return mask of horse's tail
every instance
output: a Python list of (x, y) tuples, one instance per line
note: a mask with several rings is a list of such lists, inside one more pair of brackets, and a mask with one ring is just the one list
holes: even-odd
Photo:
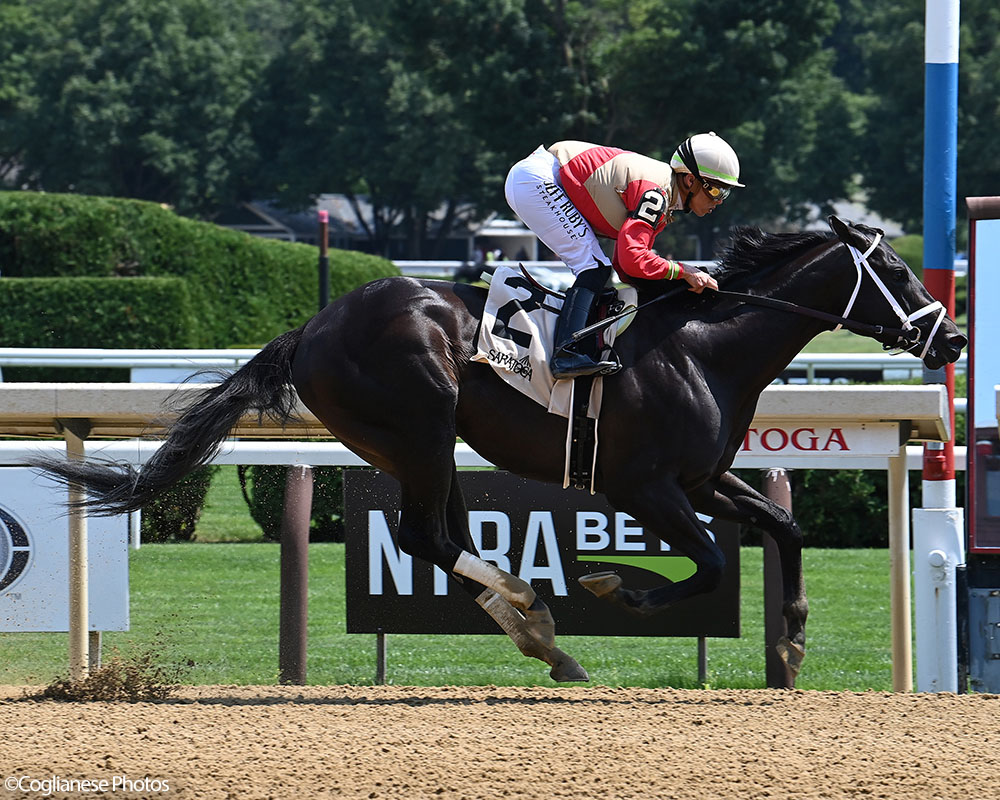
[(208, 462), (216, 453), (221, 442), (244, 415), (251, 411), (285, 425), (295, 414), (296, 396), (291, 381), (292, 358), (302, 337), (303, 328), (282, 334), (268, 344), (250, 361), (219, 384), (199, 394), (194, 401), (180, 410), (180, 416), (168, 427), (165, 441), (153, 456), (139, 469), (125, 463), (94, 460), (71, 460), (52, 458), (33, 458), (29, 463), (66, 484), (74, 483), (82, 486), (89, 498), (80, 504), (97, 515), (111, 515), (139, 510), (196, 468)]

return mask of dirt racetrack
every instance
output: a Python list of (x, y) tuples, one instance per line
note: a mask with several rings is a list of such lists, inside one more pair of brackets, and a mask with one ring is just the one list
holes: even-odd
[[(786, 798), (962, 798), (1000, 798), (1000, 697), (993, 695), (938, 695), (835, 692), (574, 688), (252, 687), (217, 686), (180, 689), (176, 699), (160, 703), (64, 703), (26, 699), (24, 687), (0, 687), (0, 798), (241, 798), (523, 798), (691, 799)], [(107, 780), (104, 793), (88, 790)]]

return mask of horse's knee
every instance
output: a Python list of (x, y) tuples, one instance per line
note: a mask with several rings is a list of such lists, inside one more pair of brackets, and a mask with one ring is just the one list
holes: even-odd
[(803, 535), (794, 517), (790, 511), (780, 506), (775, 505), (774, 526), (767, 530), (779, 545), (801, 549), (803, 542)]

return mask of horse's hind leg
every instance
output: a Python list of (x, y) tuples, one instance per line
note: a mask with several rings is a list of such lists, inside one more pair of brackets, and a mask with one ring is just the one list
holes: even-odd
[[(555, 646), (554, 622), (549, 610), (542, 600), (536, 596), (531, 604), (519, 611), (499, 592), (472, 578), (453, 572), (454, 576), (479, 604), (508, 635), (523, 655), (541, 660), (551, 666), (550, 677), (559, 682), (590, 680), (587, 672), (571, 657)], [(453, 470), (451, 486), (447, 506), (447, 527), (449, 538), (467, 554), (480, 562), (479, 571), (486, 570), (491, 574), (485, 580), (491, 579), (493, 570), (503, 576), (508, 575), (492, 565), (480, 560), (468, 526), (468, 513), (458, 479), (457, 470)]]
[(417, 447), (411, 439), (406, 455), (396, 458), (394, 473), (401, 485), (401, 512), (398, 533), (399, 546), (407, 553), (434, 564), (460, 581), (463, 587), (508, 635), (523, 654), (543, 661), (551, 667), (550, 676), (557, 681), (586, 681), (589, 676), (577, 662), (554, 645), (554, 625), (549, 610), (527, 582), (479, 558), (468, 528), (468, 516), (453, 460), (455, 432), (445, 432)]
[(808, 610), (801, 560), (802, 534), (790, 512), (761, 494), (731, 473), (727, 472), (714, 482), (703, 486), (691, 499), (698, 511), (724, 519), (755, 526), (772, 536), (778, 548), (782, 575), (783, 603), (783, 615), (786, 621), (787, 635), (778, 642), (777, 649), (793, 676), (798, 674), (805, 654), (805, 626)]

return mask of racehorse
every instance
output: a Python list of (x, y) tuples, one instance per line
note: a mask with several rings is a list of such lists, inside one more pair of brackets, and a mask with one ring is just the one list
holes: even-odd
[[(721, 578), (725, 559), (695, 512), (756, 526), (774, 537), (780, 553), (786, 635), (778, 649), (794, 676), (804, 655), (807, 606), (801, 563), (802, 535), (791, 514), (729, 472), (754, 415), (759, 396), (812, 337), (839, 324), (916, 355), (932, 370), (957, 360), (967, 340), (877, 230), (830, 217), (832, 232), (775, 234), (739, 227), (715, 274), (720, 292), (674, 293), (661, 302), (662, 281), (638, 285), (640, 311), (615, 346), (624, 369), (605, 380), (594, 485), (612, 505), (695, 562), (694, 575), (650, 590), (629, 590), (615, 573), (601, 572), (580, 579), (592, 593), (635, 615), (650, 616), (689, 596), (714, 589)], [(36, 460), (34, 464), (87, 490), (89, 509), (104, 515), (138, 510), (197, 466), (208, 461), (237, 422), (250, 411), (288, 422), (299, 398), (338, 439), (371, 464), (393, 475), (402, 486), (398, 547), (436, 565), (456, 579), (497, 622), (524, 654), (547, 662), (556, 681), (588, 680), (587, 671), (555, 645), (553, 618), (528, 583), (479, 558), (471, 537), (454, 459), (456, 436), (501, 468), (541, 481), (563, 481), (566, 422), (507, 385), (488, 365), (471, 361), (487, 293), (472, 285), (396, 277), (372, 282), (336, 300), (299, 328), (279, 336), (223, 382), (200, 393), (168, 429), (163, 447), (141, 468), (95, 461)]]

